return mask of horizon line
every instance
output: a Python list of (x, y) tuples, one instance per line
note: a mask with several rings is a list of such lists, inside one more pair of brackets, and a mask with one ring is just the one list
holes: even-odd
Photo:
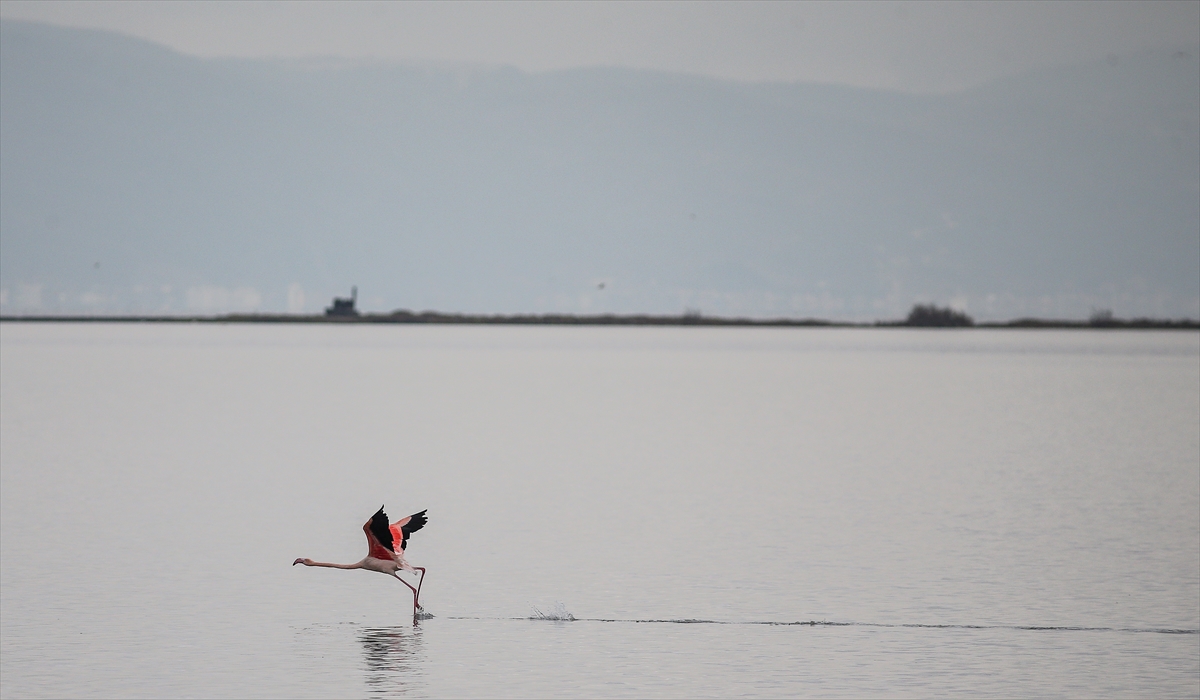
[(428, 311), (416, 312), (400, 309), (390, 312), (346, 315), (283, 313), (234, 313), (203, 315), (160, 315), (148, 314), (74, 315), (64, 314), (16, 315), (0, 314), (0, 322), (165, 323), (301, 323), (376, 324), (642, 326), (894, 328), (1091, 329), (1168, 330), (1200, 330), (1200, 319), (1137, 317), (1125, 319), (1107, 315), (1098, 315), (1082, 320), (1023, 317), (1002, 321), (975, 321), (967, 317), (966, 322), (951, 324), (913, 322), (907, 319), (864, 321), (846, 321), (815, 318), (756, 318), (704, 315), (695, 311), (673, 315), (641, 313), (627, 314), (604, 313), (600, 314), (545, 313), (487, 314)]

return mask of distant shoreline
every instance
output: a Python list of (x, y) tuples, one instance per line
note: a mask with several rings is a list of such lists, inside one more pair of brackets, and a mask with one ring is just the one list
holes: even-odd
[[(282, 314), (234, 314), (203, 316), (155, 316), (151, 315), (105, 316), (30, 315), (26, 316), (0, 315), (0, 323), (191, 323), (358, 324), (506, 325), (539, 326), (652, 326), (858, 328), (923, 328), (936, 327), (899, 320), (856, 323), (818, 319), (759, 319), (695, 315), (622, 315), (608, 314), (592, 315), (536, 314), (494, 315), (399, 311), (387, 314), (365, 314), (349, 316)], [(1132, 319), (1107, 318), (1103, 320), (1066, 320), (1022, 318), (1003, 322), (980, 322), (957, 329), (1076, 329), (1117, 330), (1200, 330), (1200, 320), (1136, 318)]]

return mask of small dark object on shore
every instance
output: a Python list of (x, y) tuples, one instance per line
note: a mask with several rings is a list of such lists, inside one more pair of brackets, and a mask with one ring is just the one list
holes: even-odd
[(331, 317), (357, 317), (359, 313), (356, 308), (357, 289), (354, 285), (350, 298), (341, 298), (335, 297), (331, 306), (326, 308), (325, 315)]

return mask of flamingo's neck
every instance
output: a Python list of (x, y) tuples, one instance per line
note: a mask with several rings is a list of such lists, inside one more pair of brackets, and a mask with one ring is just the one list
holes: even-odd
[(309, 566), (314, 566), (343, 569), (356, 569), (363, 568), (363, 563), (362, 561), (352, 564), (329, 563), (313, 561), (306, 561), (305, 564)]

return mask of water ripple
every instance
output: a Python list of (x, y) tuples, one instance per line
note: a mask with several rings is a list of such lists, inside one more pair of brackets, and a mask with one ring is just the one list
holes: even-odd
[(1200, 629), (1178, 628), (1097, 627), (1065, 625), (1001, 625), (902, 623), (885, 623), (817, 620), (803, 621), (731, 621), (694, 618), (662, 619), (586, 618), (577, 618), (569, 614), (565, 616), (542, 614), (519, 618), (456, 616), (446, 618), (453, 620), (512, 620), (516, 621), (543, 620), (574, 622), (628, 623), (635, 624), (685, 624), (830, 627), (914, 628), (931, 629), (997, 630), (1148, 633), (1159, 634), (1200, 634)]

